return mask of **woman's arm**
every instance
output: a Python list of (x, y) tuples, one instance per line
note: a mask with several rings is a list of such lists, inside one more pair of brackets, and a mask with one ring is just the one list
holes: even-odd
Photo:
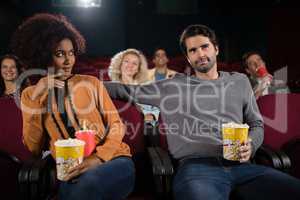
[(159, 107), (161, 99), (162, 99), (163, 95), (165, 95), (164, 88), (164, 84), (168, 82), (169, 80), (170, 79), (166, 80), (150, 83), (152, 84), (142, 85), (126, 85), (116, 82), (104, 82), (104, 84), (109, 94), (112, 99), (118, 99), (128, 101), (130, 101), (134, 103), (140, 103), (144, 104), (153, 105), (157, 107)]
[(37, 97), (33, 100), (32, 95), (37, 87), (33, 86), (32, 86), (27, 88), (22, 92), (21, 101), (21, 105), (23, 121), (23, 142), (34, 155), (40, 155), (44, 141), (45, 137), (43, 131), (43, 127), (42, 114), (47, 111), (46, 110), (47, 93), (45, 93)]

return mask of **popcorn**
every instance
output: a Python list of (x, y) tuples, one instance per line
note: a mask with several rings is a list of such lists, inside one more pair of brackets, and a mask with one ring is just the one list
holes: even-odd
[(238, 161), (239, 159), (239, 148), (241, 144), (247, 141), (248, 136), (248, 132), (249, 126), (246, 124), (238, 124), (233, 122), (229, 122), (231, 123), (222, 124), (223, 145), (223, 157), (228, 160)]
[(79, 146), (84, 145), (84, 141), (77, 139), (68, 138), (68, 139), (61, 140), (57, 140), (54, 144), (55, 146), (70, 147), (75, 146)]
[(222, 124), (222, 128), (249, 128), (248, 124), (240, 124), (233, 122), (228, 122), (230, 123)]
[(83, 159), (83, 154), (85, 142), (77, 139), (70, 139), (72, 138), (64, 140), (59, 140), (54, 143), (55, 145), (56, 156), (57, 176), (58, 179), (64, 181), (67, 174), (70, 169), (82, 163)]

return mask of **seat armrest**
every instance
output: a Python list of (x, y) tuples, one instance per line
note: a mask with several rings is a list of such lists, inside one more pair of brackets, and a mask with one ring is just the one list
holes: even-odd
[(157, 152), (155, 147), (149, 147), (147, 148), (150, 160), (152, 167), (153, 176), (154, 175), (163, 175), (165, 174), (165, 170), (161, 160)]
[(157, 199), (171, 199), (172, 193), (171, 195), (172, 176), (174, 172), (174, 169), (172, 164), (170, 155), (165, 151), (159, 147), (148, 147), (148, 151), (150, 159), (152, 165), (153, 177), (155, 185), (156, 195)]
[(15, 163), (20, 164), (21, 164), (21, 163), (20, 159), (13, 155), (8, 153), (7, 152), (0, 149), (0, 155), (1, 157), (9, 160)]
[(160, 145), (160, 134), (158, 128), (158, 124), (154, 125), (153, 124), (149, 122), (145, 122), (144, 125), (144, 129), (147, 141), (147, 146), (155, 147), (159, 147)]
[(152, 166), (153, 174), (156, 175), (172, 175), (174, 172), (173, 166), (171, 160), (171, 158), (168, 153), (161, 148), (159, 147), (148, 147), (148, 151), (150, 158), (150, 159)]
[(167, 152), (161, 148), (160, 147), (156, 147), (156, 151), (158, 154), (160, 158), (165, 169), (165, 174), (168, 175), (173, 175), (174, 171), (174, 169), (171, 159), (171, 157), (168, 152)]
[(282, 169), (282, 163), (280, 159), (276, 153), (272, 150), (269, 148), (265, 146), (261, 146), (256, 152), (254, 159), (255, 163), (260, 164), (267, 164), (276, 169)]
[[(296, 139), (291, 139), (290, 141), (283, 145), (281, 153), (283, 155), (282, 158), (285, 162), (287, 166), (287, 168), (292, 168), (292, 163), (294, 159), (293, 157), (294, 155), (290, 152), (292, 152), (296, 149), (300, 147), (300, 138), (294, 138)], [(286, 170), (288, 171), (290, 170)]]
[[(20, 184), (18, 181), (17, 184), (14, 180), (19, 178), (19, 174), (21, 169), (22, 169), (23, 162), (15, 156), (5, 151), (0, 149), (0, 158), (1, 170), (2, 170), (1, 178), (3, 178), (2, 183), (6, 183), (5, 177), (8, 177), (5, 175), (9, 175), (9, 179), (10, 178), (14, 179), (13, 182), (15, 183), (14, 185), (8, 184), (8, 187), (15, 187), (15, 188), (14, 192), (18, 192), (17, 193), (12, 195), (16, 198), (22, 197), (23, 200), (29, 200), (29, 196), (28, 189), (26, 184)], [(27, 181), (26, 176), (27, 178), (26, 173), (24, 173), (25, 177), (26, 182)], [(5, 199), (9, 196), (5, 195), (4, 195), (4, 199)], [(6, 189), (2, 189), (1, 192), (6, 191)], [(2, 176), (3, 173), (4, 176)]]
[(279, 150), (280, 151), (276, 151), (276, 152), (281, 160), (282, 166), (282, 170), (286, 172), (290, 172), (289, 171), (291, 167), (291, 160), (287, 154), (283, 151)]
[(37, 158), (28, 162), (24, 163), (19, 173), (19, 182), (23, 189), (22, 190), (28, 196), (30, 200), (35, 200), (46, 199), (49, 195), (50, 194), (55, 191), (55, 185), (56, 180), (55, 175), (56, 175), (55, 168), (55, 164), (54, 159), (50, 156), (52, 155), (47, 155), (46, 157), (42, 158)]

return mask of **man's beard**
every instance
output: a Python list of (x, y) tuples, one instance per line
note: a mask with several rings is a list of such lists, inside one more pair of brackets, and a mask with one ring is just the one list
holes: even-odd
[(192, 68), (197, 71), (201, 73), (206, 73), (210, 71), (212, 69), (216, 62), (216, 57), (210, 57), (212, 58), (207, 57), (207, 63), (203, 65), (199, 64), (202, 62), (199, 60), (197, 60), (193, 63), (191, 63)]

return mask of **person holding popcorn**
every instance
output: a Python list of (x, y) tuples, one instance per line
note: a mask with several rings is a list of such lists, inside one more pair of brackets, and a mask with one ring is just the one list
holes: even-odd
[(79, 164), (69, 170), (67, 176), (60, 182), (58, 198), (65, 200), (81, 200), (86, 198), (90, 200), (111, 199), (124, 199), (133, 189), (135, 178), (135, 171), (128, 144), (122, 142), (125, 132), (125, 128), (112, 101), (102, 83), (95, 77), (84, 75), (71, 74), (77, 56), (85, 52), (85, 40), (75, 27), (62, 15), (40, 13), (29, 18), (20, 25), (12, 37), (11, 47), (13, 51), (30, 69), (39, 68), (44, 77), (39, 80), (36, 85), (27, 88), (22, 92), (21, 103), (23, 118), (23, 134), (24, 143), (33, 154), (40, 155), (45, 145), (50, 148), (53, 157), (55, 157), (55, 142), (64, 139), (75, 138), (75, 133), (82, 128), (82, 121), (86, 122), (88, 129), (95, 131), (96, 146), (94, 151)]

